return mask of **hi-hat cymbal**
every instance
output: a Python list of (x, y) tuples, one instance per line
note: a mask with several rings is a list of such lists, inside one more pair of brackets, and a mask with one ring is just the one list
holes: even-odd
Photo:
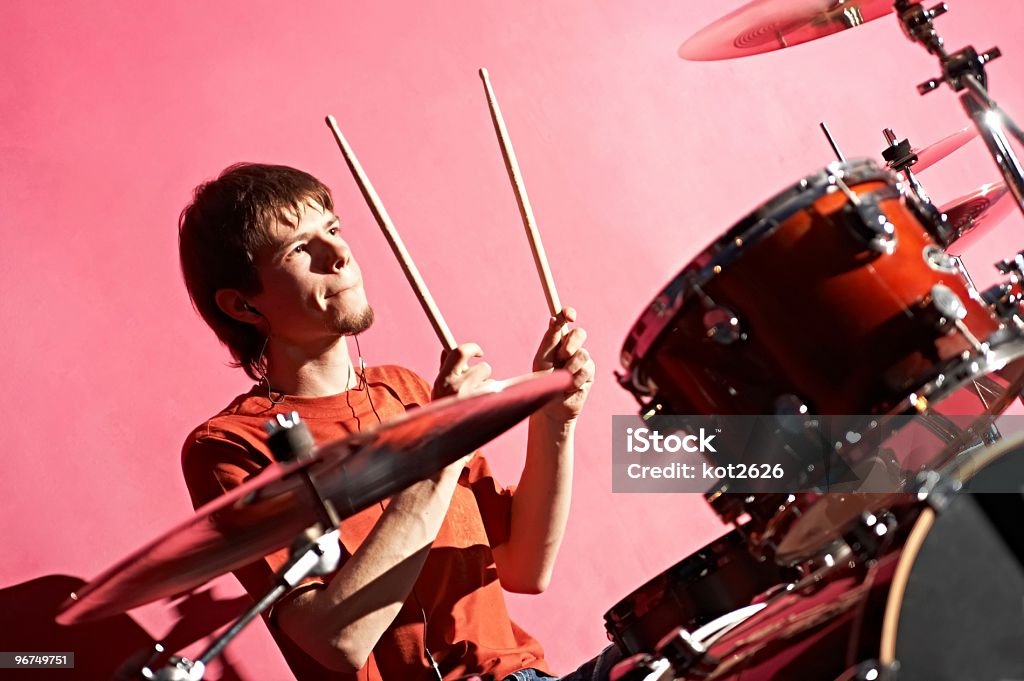
[(246, 565), (292, 543), (306, 529), (318, 521), (309, 492), (296, 472), (307, 470), (316, 483), (322, 497), (331, 502), (343, 519), (433, 474), (491, 440), (567, 389), (572, 381), (570, 373), (560, 370), (490, 383), (483, 394), (440, 399), (383, 425), (318, 448), (311, 458), (285, 464), (272, 464), (258, 476), (199, 509), (193, 517), (133, 553), (78, 590), (61, 607), (56, 621), (71, 624), (113, 615), (158, 599), (184, 593), (224, 573)]
[[(940, 210), (947, 215), (948, 223), (952, 230), (952, 237), (948, 243), (957, 242), (958, 247), (965, 247), (968, 241), (994, 226), (1013, 212), (1015, 205), (1012, 195), (1004, 182), (985, 184), (976, 190), (945, 205)], [(971, 238), (966, 241), (960, 241), (970, 234)]]
[(917, 162), (911, 167), (915, 171), (920, 171), (936, 163), (966, 144), (978, 135), (977, 128), (972, 125), (965, 128), (921, 149), (912, 151), (918, 158)]
[(753, 0), (702, 29), (685, 41), (678, 51), (679, 56), (687, 60), (702, 61), (730, 59), (777, 50), (824, 37), (854, 27), (892, 12), (894, 8), (893, 0)]

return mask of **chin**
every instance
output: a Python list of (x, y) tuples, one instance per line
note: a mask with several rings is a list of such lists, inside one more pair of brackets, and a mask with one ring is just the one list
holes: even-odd
[(368, 304), (360, 311), (351, 313), (337, 319), (337, 331), (346, 335), (354, 335), (364, 332), (370, 328), (374, 320), (374, 311)]

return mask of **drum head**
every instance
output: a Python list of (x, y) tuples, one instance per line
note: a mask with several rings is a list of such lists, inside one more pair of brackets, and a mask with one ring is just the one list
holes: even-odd
[[(959, 680), (994, 681), (1024, 678), (1024, 526), (1024, 495), (1020, 493), (961, 493), (938, 515), (915, 556), (909, 543), (903, 560), (913, 561), (901, 600), (891, 600), (887, 617), (897, 617), (895, 641), (883, 639), (883, 652), (895, 642), (895, 658), (900, 664), (899, 680)], [(1024, 441), (1017, 440), (990, 449), (999, 454), (973, 479), (993, 490), (1024, 487)]]

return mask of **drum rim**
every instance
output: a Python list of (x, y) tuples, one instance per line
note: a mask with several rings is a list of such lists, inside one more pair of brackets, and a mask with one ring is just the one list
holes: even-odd
[(659, 292), (634, 323), (621, 349), (620, 363), (627, 372), (627, 380), (643, 392), (643, 386), (637, 384), (634, 374), (640, 357), (644, 357), (661, 336), (670, 322), (689, 298), (688, 293), (695, 286), (705, 282), (715, 275), (714, 266), (723, 266), (734, 261), (743, 249), (771, 235), (786, 220), (798, 211), (810, 205), (826, 194), (829, 188), (837, 186), (832, 178), (837, 177), (853, 184), (887, 180), (898, 188), (903, 186), (896, 176), (870, 158), (860, 158), (841, 162), (834, 162), (805, 177), (779, 192), (735, 223), (687, 263)]
[[(956, 481), (958, 485), (964, 484), (987, 466), (1016, 450), (1024, 450), (1024, 432), (1010, 436), (973, 454), (970, 459), (963, 461), (950, 460), (930, 462), (929, 469), (937, 471), (943, 476)], [(969, 372), (953, 383), (953, 389), (960, 389), (979, 375), (987, 375), (1013, 362), (1024, 361), (1024, 341), (1015, 338), (1016, 342), (1007, 342), (1005, 346), (1011, 346), (1010, 358), (1001, 363), (997, 360), (987, 365), (981, 366), (977, 372)], [(786, 537), (781, 537), (775, 558), (779, 565), (791, 567), (816, 558), (820, 551), (815, 548), (802, 545), (787, 548)], [(817, 547), (826, 546), (833, 541), (841, 540), (843, 531), (850, 526), (847, 524), (833, 529), (840, 530), (825, 538)], [(815, 501), (814, 505), (830, 503), (827, 493)], [(899, 499), (899, 493), (877, 493), (883, 496), (888, 496), (890, 501)], [(871, 511), (876, 511), (886, 508), (892, 508), (892, 504), (879, 503)], [(1004, 346), (995, 350), (1006, 354), (1008, 348)], [(790, 529), (794, 530), (802, 520), (798, 519)], [(944, 389), (941, 385), (934, 390)]]
[[(896, 652), (900, 629), (899, 624), (905, 590), (915, 567), (926, 538), (931, 534), (935, 524), (942, 516), (933, 508), (924, 506), (920, 515), (913, 522), (911, 534), (900, 553), (883, 613), (880, 641), (880, 662), (887, 664), (897, 661)], [(949, 462), (938, 469), (939, 473), (961, 484), (966, 483), (983, 469), (1006, 456), (1024, 453), (1024, 433), (1017, 433), (984, 448), (974, 456), (975, 465), (962, 470)]]

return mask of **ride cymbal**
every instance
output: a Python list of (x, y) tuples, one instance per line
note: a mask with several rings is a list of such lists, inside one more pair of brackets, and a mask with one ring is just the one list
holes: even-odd
[(912, 152), (919, 158), (912, 168), (915, 172), (923, 170), (943, 159), (978, 136), (977, 128), (972, 125), (963, 128), (959, 131), (920, 149), (916, 149)]
[(950, 243), (959, 242), (958, 246), (962, 247), (967, 244), (959, 241), (969, 235), (973, 238), (992, 227), (1012, 213), (1015, 207), (1012, 195), (1004, 182), (984, 184), (976, 190), (945, 205), (939, 209), (947, 215), (948, 223), (952, 229)]
[(890, 13), (894, 8), (892, 0), (753, 0), (702, 29), (685, 41), (678, 50), (678, 55), (684, 59), (696, 61), (724, 60), (772, 51), (818, 39), (859, 25)]

